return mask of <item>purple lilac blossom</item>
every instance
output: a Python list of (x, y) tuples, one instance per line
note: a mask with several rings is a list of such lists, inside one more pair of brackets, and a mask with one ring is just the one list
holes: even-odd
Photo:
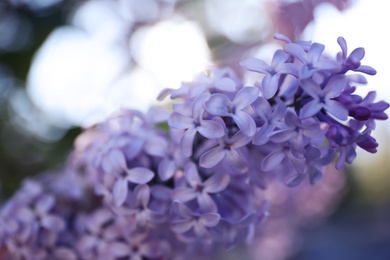
[[(335, 59), (323, 56), (323, 44), (307, 42), (295, 43), (280, 34), (277, 38), (287, 43), (285, 48), (277, 51), (271, 66), (257, 60), (248, 60), (241, 64), (249, 70), (266, 74), (267, 79), (260, 85), (255, 83), (246, 87), (230, 69), (214, 70), (209, 75), (199, 76), (192, 82), (183, 84), (178, 90), (166, 89), (162, 95), (170, 95), (174, 102), (171, 112), (155, 108), (145, 115), (133, 110), (123, 110), (99, 124), (84, 131), (75, 141), (75, 149), (63, 170), (50, 178), (44, 177), (26, 181), (21, 189), (0, 209), (0, 250), (5, 250), (9, 259), (98, 259), (113, 260), (124, 259), (139, 260), (144, 258), (159, 259), (183, 259), (191, 252), (207, 252), (206, 248), (231, 248), (243, 241), (247, 243), (273, 236), (262, 229), (273, 216), (274, 209), (273, 198), (285, 207), (284, 216), (290, 218), (291, 204), (298, 208), (305, 200), (301, 198), (316, 194), (316, 187), (308, 188), (310, 184), (318, 186), (328, 177), (324, 171), (337, 158), (335, 166), (339, 171), (356, 158), (356, 146), (374, 154), (379, 143), (371, 136), (376, 120), (388, 119), (385, 111), (390, 105), (384, 101), (375, 102), (375, 93), (371, 92), (364, 98), (355, 94), (356, 84), (366, 83), (365, 78), (356, 73), (374, 74), (372, 68), (360, 64), (365, 50), (359, 48), (347, 56), (346, 41), (339, 37), (342, 53)], [(75, 192), (69, 192), (66, 187), (73, 187)], [(160, 120), (150, 114), (161, 115)], [(284, 220), (283, 225), (292, 229)], [(356, 74), (345, 75), (351, 71)]]

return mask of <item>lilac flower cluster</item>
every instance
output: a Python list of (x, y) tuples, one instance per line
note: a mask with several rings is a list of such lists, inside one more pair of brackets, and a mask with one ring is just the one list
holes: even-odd
[(296, 186), (308, 179), (312, 185), (321, 181), (323, 169), (337, 158), (336, 168), (340, 170), (355, 159), (357, 146), (374, 153), (378, 144), (370, 134), (375, 127), (375, 119), (387, 119), (385, 112), (389, 104), (383, 101), (374, 102), (375, 93), (371, 92), (364, 98), (354, 94), (356, 84), (366, 83), (365, 77), (355, 72), (373, 75), (375, 70), (360, 63), (365, 51), (360, 47), (348, 55), (346, 42), (341, 36), (338, 40), (342, 50), (334, 61), (323, 55), (324, 46), (318, 43), (304, 42), (293, 43), (281, 34), (275, 37), (286, 42), (285, 48), (276, 51), (270, 65), (260, 59), (247, 59), (240, 66), (265, 76), (252, 86), (245, 86), (231, 69), (216, 69), (205, 75), (201, 75), (192, 82), (183, 84), (180, 89), (165, 89), (159, 98), (169, 96), (178, 102), (173, 102), (173, 110), (153, 108), (146, 115), (132, 110), (124, 110), (102, 123), (87, 130), (76, 140), (75, 149), (65, 169), (61, 173), (44, 180), (28, 181), (3, 207), (0, 213), (0, 250), (4, 247), (10, 259), (183, 259), (194, 253), (198, 254), (218, 245), (230, 248), (243, 241), (249, 242), (261, 234), (256, 227), (269, 215), (270, 202), (264, 190), (275, 180), (284, 182), (288, 186)]

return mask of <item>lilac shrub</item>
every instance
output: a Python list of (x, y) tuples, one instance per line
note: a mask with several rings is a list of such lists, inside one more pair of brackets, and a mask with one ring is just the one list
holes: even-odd
[[(165, 89), (159, 98), (169, 97), (174, 100), (171, 110), (154, 108), (146, 115), (133, 110), (124, 110), (81, 134), (76, 140), (75, 149), (63, 171), (42, 179), (26, 181), (21, 189), (2, 208), (0, 216), (0, 246), (11, 259), (190, 259), (189, 255), (208, 258), (221, 246), (231, 248), (242, 242), (258, 241), (268, 230), (257, 228), (267, 217), (273, 206), (268, 194), (271, 190), (276, 193), (287, 194), (288, 187), (274, 186), (275, 181), (291, 187), (321, 182), (325, 167), (335, 162), (336, 169), (341, 170), (355, 159), (357, 146), (374, 154), (378, 145), (370, 133), (375, 127), (375, 120), (387, 119), (385, 111), (390, 105), (383, 101), (375, 102), (375, 92), (370, 92), (364, 99), (354, 93), (357, 84), (367, 83), (363, 74), (375, 75), (375, 69), (361, 64), (365, 49), (358, 48), (348, 55), (346, 42), (341, 36), (338, 40), (342, 50), (333, 60), (323, 54), (324, 44), (305, 42), (292, 43), (286, 36), (276, 34), (276, 38), (286, 42), (284, 48), (276, 51), (270, 64), (254, 58), (241, 62), (242, 67), (259, 75), (259, 81), (248, 87), (229, 69), (214, 69), (177, 89)], [(299, 204), (292, 192), (292, 205)]]

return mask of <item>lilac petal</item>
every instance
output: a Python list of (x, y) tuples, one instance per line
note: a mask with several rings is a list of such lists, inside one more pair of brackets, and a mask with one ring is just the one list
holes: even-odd
[(214, 174), (214, 175), (207, 179), (204, 183), (204, 192), (211, 193), (217, 193), (223, 191), (229, 184), (230, 180), (230, 176), (226, 174)]
[(317, 83), (312, 80), (308, 79), (301, 81), (301, 86), (304, 91), (312, 97), (315, 98), (319, 98), (317, 97), (322, 96), (322, 92), (323, 92), (321, 88)]
[(144, 184), (148, 182), (153, 179), (154, 175), (154, 173), (150, 170), (146, 168), (142, 167), (136, 167), (129, 170), (127, 170), (127, 175), (126, 180), (128, 180), (130, 182), (138, 184)]
[(217, 213), (208, 213), (200, 216), (199, 219), (200, 224), (201, 224), (206, 227), (215, 227), (219, 222), (221, 218), (221, 216)]
[(306, 176), (305, 174), (298, 174), (296, 175), (295, 175), (286, 180), (285, 182), (288, 187), (295, 187), (302, 183)]
[(195, 163), (194, 163), (191, 162), (187, 164), (185, 168), (185, 176), (187, 181), (190, 185), (192, 187), (196, 187), (197, 185), (202, 183), (196, 166)]
[(361, 66), (354, 70), (355, 71), (361, 72), (369, 75), (375, 75), (377, 73), (375, 69), (369, 66), (365, 65), (361, 65)]
[(153, 185), (151, 188), (151, 192), (153, 197), (158, 199), (166, 201), (170, 201), (172, 197), (172, 190), (169, 188), (165, 186), (161, 185)]
[(307, 55), (303, 48), (300, 46), (296, 44), (292, 43), (289, 43), (285, 45), (284, 50), (287, 53), (299, 59), (302, 63), (306, 64)]
[(316, 167), (310, 167), (308, 172), (309, 174), (310, 182), (313, 186), (314, 185), (318, 183), (322, 180), (323, 175), (321, 170), (320, 170)]
[(181, 187), (174, 189), (172, 193), (172, 198), (175, 199), (179, 200), (183, 202), (186, 202), (196, 198), (197, 196), (197, 192), (193, 189)]
[(173, 112), (169, 118), (168, 121), (169, 126), (172, 127), (180, 129), (184, 129), (191, 128), (193, 125), (193, 119), (185, 116), (177, 112)]
[(259, 114), (261, 118), (265, 119), (269, 118), (267, 117), (272, 114), (272, 109), (269, 103), (265, 98), (261, 97), (260, 96), (257, 100), (252, 103), (252, 107), (255, 111), (258, 115)]
[(299, 158), (303, 158), (304, 156), (304, 148), (303, 137), (301, 134), (297, 134), (295, 137), (290, 140), (291, 148), (291, 152), (295, 157)]
[(271, 67), (275, 68), (280, 64), (282, 64), (286, 62), (286, 61), (289, 57), (289, 55), (282, 50), (281, 49), (277, 49), (279, 50), (276, 50), (273, 56), (271, 64)]
[(268, 136), (269, 133), (273, 130), (273, 126), (269, 126), (268, 124), (264, 124), (255, 135), (253, 139), (253, 144), (258, 145), (262, 145), (268, 142), (269, 141)]
[(216, 147), (202, 154), (199, 160), (199, 164), (201, 167), (208, 168), (214, 167), (216, 165), (224, 159), (226, 155), (226, 153), (224, 152), (222, 147)]
[(347, 83), (346, 78), (344, 75), (338, 75), (334, 77), (333, 77), (327, 84), (324, 89), (324, 93), (326, 93), (326, 97), (329, 98), (331, 98), (339, 96), (344, 89)]
[(268, 134), (269, 141), (270, 140), (276, 143), (281, 143), (291, 139), (295, 137), (297, 134), (294, 130), (282, 129), (284, 130), (280, 130), (272, 132), (269, 136)]
[(184, 204), (178, 200), (174, 200), (172, 206), (172, 207), (174, 211), (179, 217), (184, 218), (192, 218), (193, 214), (193, 212)]
[(328, 125), (325, 123), (319, 123), (321, 124), (315, 123), (317, 124), (306, 125), (301, 129), (301, 133), (305, 136), (311, 138), (318, 138), (322, 136), (324, 136), (325, 133), (328, 128)]
[(266, 156), (262, 162), (261, 167), (262, 170), (265, 171), (270, 171), (277, 167), (283, 160), (285, 157), (285, 153), (281, 151), (276, 151), (272, 153), (271, 153)]
[(259, 89), (255, 87), (244, 87), (238, 92), (234, 99), (232, 103), (236, 106), (236, 110), (242, 110), (249, 106), (250, 105), (256, 100), (259, 95)]
[(173, 232), (180, 234), (184, 233), (191, 229), (194, 225), (194, 221), (182, 220), (176, 220), (171, 222), (170, 226)]
[(208, 101), (206, 101), (204, 105), (206, 109), (210, 114), (214, 115), (225, 116), (229, 116), (229, 107), (230, 107), (232, 103), (229, 99), (229, 98), (222, 94), (217, 93), (212, 95), (211, 95)]
[(128, 244), (121, 242), (112, 242), (108, 245), (108, 249), (111, 255), (115, 257), (124, 257), (130, 255), (130, 249)]
[(342, 50), (343, 61), (344, 60), (346, 60), (347, 50), (347, 44), (344, 38), (340, 36), (341, 37), (338, 37), (337, 41), (340, 46)]
[(35, 215), (29, 208), (25, 207), (22, 207), (17, 209), (15, 215), (17, 220), (18, 220), (22, 222), (32, 222), (34, 220), (35, 216)]
[(247, 136), (252, 137), (256, 132), (256, 124), (253, 118), (248, 114), (244, 112), (240, 111), (236, 111), (236, 114), (232, 116), (235, 122), (241, 131), (241, 132)]
[(273, 39), (275, 39), (283, 41), (287, 43), (291, 43), (291, 40), (289, 38), (282, 34), (276, 33), (275, 33), (273, 37), (275, 38)]
[(367, 84), (367, 80), (363, 75), (359, 74), (351, 74), (346, 76), (348, 80), (359, 84)]
[(226, 77), (218, 79), (214, 83), (214, 87), (220, 90), (226, 91), (228, 92), (232, 92), (236, 90), (236, 85), (232, 79)]
[(202, 224), (198, 223), (197, 222), (194, 226), (194, 231), (197, 237), (203, 244), (207, 244), (208, 245), (212, 243), (212, 240), (210, 235), (207, 230)]
[(237, 173), (243, 173), (247, 171), (248, 169), (246, 159), (245, 157), (239, 155), (238, 150), (236, 150), (232, 149), (228, 154), (227, 152), (226, 162), (228, 162), (230, 167)]
[(241, 67), (242, 67), (248, 70), (252, 71), (266, 74), (267, 72), (268, 74), (271, 69), (271, 67), (266, 63), (262, 60), (255, 58), (251, 58), (240, 62)]
[(149, 202), (150, 196), (150, 189), (148, 185), (144, 184), (140, 185), (137, 185), (134, 190), (134, 193), (137, 205), (141, 205), (145, 208), (146, 208)]
[(304, 119), (307, 118), (308, 118), (316, 114), (322, 109), (323, 105), (323, 104), (318, 102), (318, 100), (313, 100), (304, 105), (300, 112), (300, 118)]
[(166, 158), (165, 158), (159, 163), (158, 170), (158, 174), (161, 180), (164, 181), (168, 180), (169, 179), (174, 175), (176, 168), (176, 163), (172, 160), (170, 160)]
[(238, 131), (230, 140), (231, 146), (236, 149), (237, 148), (241, 147), (248, 144), (251, 140), (251, 137), (247, 136), (243, 133), (240, 131)]
[(95, 211), (90, 221), (87, 222), (88, 226), (88, 229), (93, 233), (97, 233), (100, 229), (103, 224), (111, 219), (113, 215), (112, 214), (110, 211), (104, 209), (100, 209), (100, 210)]
[(218, 211), (217, 205), (209, 194), (205, 192), (203, 192), (197, 196), (197, 200), (200, 210), (205, 213), (216, 212)]
[(300, 120), (295, 111), (288, 109), (286, 112), (285, 117), (285, 121), (286, 125), (292, 128), (296, 128), (294, 127), (301, 125)]
[(291, 154), (292, 153), (287, 154), (287, 155), (294, 168), (298, 173), (302, 173), (302, 174), (306, 172), (306, 162), (305, 158), (298, 158)]
[(72, 250), (68, 248), (62, 247), (58, 247), (60, 248), (56, 248), (53, 254), (54, 259), (63, 259), (72, 260), (76, 260), (78, 259), (76, 253)]
[(300, 67), (296, 64), (292, 63), (284, 63), (286, 64), (282, 64), (278, 69), (278, 74), (288, 74), (292, 75), (296, 77), (299, 77), (299, 71)]
[(365, 54), (365, 52), (364, 48), (360, 48), (362, 47), (358, 48), (357, 48), (352, 51), (347, 60), (347, 63), (358, 64), (360, 65), (360, 61), (364, 58)]
[(220, 121), (208, 120), (205, 120), (201, 121), (201, 124), (197, 129), (201, 135), (202, 135), (207, 138), (211, 139), (215, 139), (220, 138), (225, 135), (225, 130), (224, 125), (219, 122)]
[(119, 178), (115, 183), (113, 189), (113, 196), (114, 202), (117, 207), (121, 206), (125, 201), (127, 196), (128, 190), (128, 182), (127, 180), (123, 178)]
[(57, 232), (63, 231), (65, 228), (65, 223), (63, 219), (59, 217), (52, 215), (47, 215), (42, 218), (41, 223), (42, 226), (50, 230)]
[(189, 157), (192, 155), (193, 149), (193, 143), (195, 136), (197, 132), (197, 129), (193, 128), (195, 129), (189, 129), (186, 131), (185, 132), (180, 142), (180, 144), (181, 150), (184, 155), (184, 156)]
[(37, 214), (44, 214), (50, 211), (50, 209), (54, 206), (55, 200), (53, 196), (46, 195), (44, 196), (38, 200), (35, 206), (35, 210), (39, 213)]
[(340, 102), (333, 100), (328, 100), (327, 100), (325, 105), (324, 103), (324, 108), (327, 109), (325, 110), (337, 118), (344, 121), (348, 119), (348, 113), (349, 115), (348, 109), (343, 106)]
[(278, 77), (276, 73), (276, 75), (272, 75), (268, 74), (263, 78), (261, 85), (261, 91), (264, 97), (264, 98), (269, 99), (273, 97), (276, 93), (278, 89)]
[(308, 63), (314, 65), (316, 64), (319, 59), (321, 55), (324, 50), (325, 46), (322, 44), (317, 43), (313, 43), (310, 48), (308, 54)]
[(336, 169), (341, 171), (342, 170), (344, 169), (345, 164), (346, 152), (344, 148), (342, 147), (340, 147), (340, 154), (335, 166), (336, 166)]

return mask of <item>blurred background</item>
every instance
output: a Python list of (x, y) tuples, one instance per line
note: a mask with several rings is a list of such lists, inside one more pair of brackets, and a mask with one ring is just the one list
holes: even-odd
[[(22, 179), (62, 166), (72, 148), (74, 139), (83, 129), (102, 120), (114, 111), (122, 107), (145, 111), (151, 106), (157, 104), (156, 97), (163, 88), (178, 88), (181, 81), (189, 81), (193, 76), (211, 66), (231, 66), (240, 74), (244, 73), (237, 63), (249, 57), (257, 57), (267, 60), (271, 59), (274, 51), (282, 46), (272, 38), (275, 32), (284, 34), (293, 40), (311, 40), (325, 44), (327, 54), (333, 56), (340, 50), (336, 40), (339, 35), (345, 37), (350, 52), (357, 47), (364, 47), (367, 52), (362, 64), (373, 66), (379, 72), (375, 77), (367, 76), (368, 85), (359, 87), (359, 94), (363, 95), (373, 90), (377, 90), (377, 99), (390, 101), (390, 88), (387, 77), (390, 55), (387, 50), (388, 36), (384, 29), (390, 23), (389, 2), (376, 0), (147, 0), (0, 0), (0, 199), (5, 200), (18, 188)], [(301, 259), (390, 259), (390, 151), (389, 122), (379, 122), (374, 136), (380, 144), (377, 154), (368, 154), (360, 150), (356, 162), (343, 173), (331, 173), (327, 190), (319, 192), (318, 199), (296, 205), (303, 212), (316, 212), (311, 215), (317, 221), (301, 221), (287, 226), (286, 220), (272, 223), (281, 230), (280, 235), (259, 243), (254, 259)], [(313, 195), (301, 193), (302, 200), (310, 201)], [(233, 256), (241, 251), (226, 255), (224, 259), (237, 259)], [(326, 205), (320, 209), (316, 203)]]

